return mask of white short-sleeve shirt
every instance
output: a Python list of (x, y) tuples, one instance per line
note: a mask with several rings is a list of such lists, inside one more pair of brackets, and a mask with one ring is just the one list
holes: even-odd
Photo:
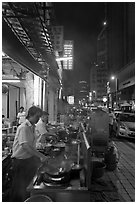
[(13, 146), (13, 152), (12, 157), (14, 157), (18, 159), (24, 159), (32, 157), (32, 155), (28, 152), (23, 149), (22, 144), (27, 143), (34, 148), (36, 148), (36, 140), (35, 125), (32, 125), (26, 118), (26, 121), (20, 125), (17, 129), (17, 130), (14, 141)]
[(41, 120), (41, 117), (36, 125), (36, 132), (40, 135), (47, 133), (46, 124), (46, 123)]
[(21, 123), (25, 122), (26, 118), (26, 114), (23, 110), (22, 114), (20, 111), (17, 116), (17, 117), (19, 120), (19, 124), (23, 124)]

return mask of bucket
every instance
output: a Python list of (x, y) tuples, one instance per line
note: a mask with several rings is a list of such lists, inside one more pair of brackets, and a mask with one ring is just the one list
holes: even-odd
[(92, 179), (96, 179), (101, 178), (104, 174), (106, 166), (104, 162), (96, 161), (92, 161), (92, 165), (93, 169), (92, 174)]

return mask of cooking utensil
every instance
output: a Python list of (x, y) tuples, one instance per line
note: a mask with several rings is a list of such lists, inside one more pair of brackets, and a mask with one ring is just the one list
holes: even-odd
[(55, 143), (53, 146), (62, 148), (63, 147), (64, 148), (66, 146), (64, 142), (57, 142), (59, 143)]
[(49, 171), (47, 172), (46, 170), (46, 173), (50, 176), (54, 178), (58, 178), (66, 176), (70, 173), (71, 169), (71, 168), (67, 169), (63, 169), (65, 170), (59, 169), (55, 169), (54, 173), (53, 171)]
[(64, 156), (62, 161), (58, 161), (58, 163), (54, 163), (55, 159), (50, 161), (48, 165), (49, 165), (47, 169), (46, 167), (46, 173), (52, 177), (56, 178), (65, 176), (69, 174), (71, 170), (73, 165), (74, 165), (73, 161), (72, 161), (68, 159), (64, 159)]

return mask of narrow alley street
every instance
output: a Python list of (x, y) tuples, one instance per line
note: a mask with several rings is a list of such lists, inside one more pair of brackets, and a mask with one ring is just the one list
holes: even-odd
[(104, 175), (101, 179), (101, 180), (93, 184), (93, 187), (92, 200), (97, 202), (98, 201), (104, 201), (113, 202), (117, 201), (124, 202), (134, 202), (135, 200), (135, 142), (131, 140), (121, 139), (114, 139), (114, 141), (117, 147), (120, 154), (120, 157), (117, 168), (115, 171), (106, 171)]

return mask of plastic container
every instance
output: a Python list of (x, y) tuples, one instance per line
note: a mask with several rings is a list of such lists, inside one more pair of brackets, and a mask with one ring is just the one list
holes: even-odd
[(92, 179), (96, 179), (101, 178), (104, 174), (106, 166), (104, 162), (96, 161), (92, 161), (92, 163), (91, 163), (93, 168), (92, 173)]

